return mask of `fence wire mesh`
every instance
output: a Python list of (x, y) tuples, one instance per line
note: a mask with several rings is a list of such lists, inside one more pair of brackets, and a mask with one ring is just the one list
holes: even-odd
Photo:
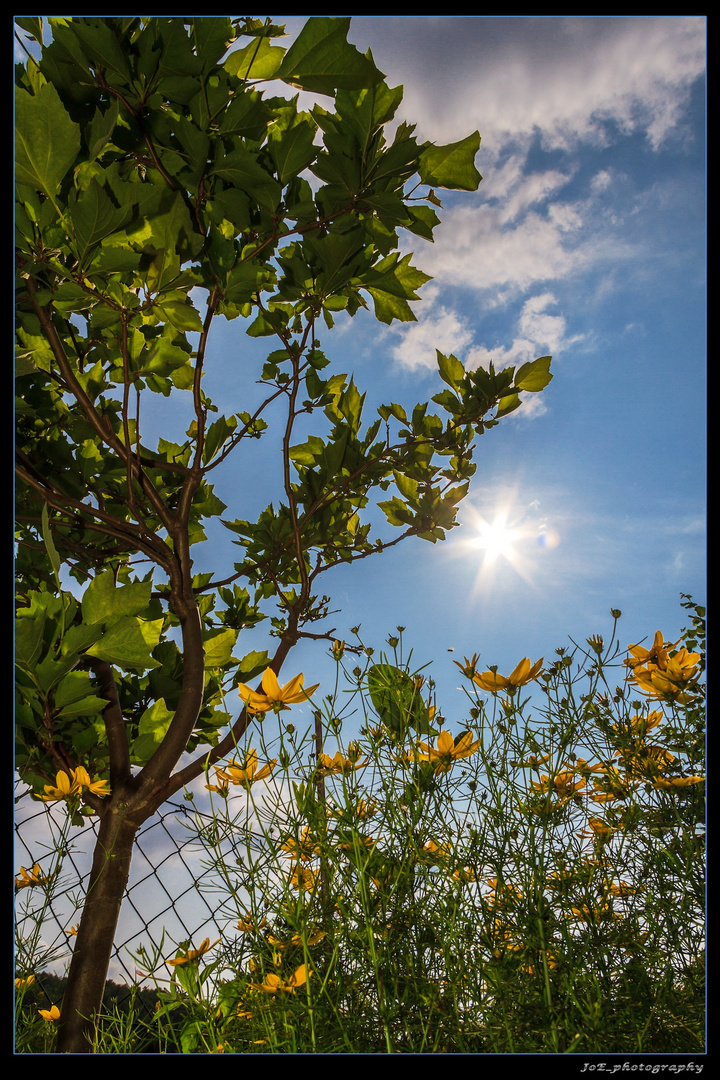
[[(116, 982), (144, 984), (146, 973), (140, 971), (133, 956), (141, 946), (148, 952), (173, 957), (178, 942), (226, 935), (234, 913), (214, 898), (214, 869), (200, 838), (203, 829), (213, 830), (215, 817), (186, 802), (170, 802), (141, 828), (137, 836), (128, 885), (122, 907), (108, 977)], [(45, 970), (64, 976), (71, 954), (75, 926), (79, 921), (90, 872), (98, 822), (89, 817), (87, 825), (69, 827), (63, 804), (43, 804), (19, 792), (20, 783), (16, 789), (15, 856), (16, 875), (38, 866), (40, 878), (52, 877), (52, 885), (45, 889), (19, 888), (16, 899), (16, 951), (20, 967), (32, 963), (33, 973)], [(227, 835), (223, 846), (230, 857), (237, 856), (237, 839)]]

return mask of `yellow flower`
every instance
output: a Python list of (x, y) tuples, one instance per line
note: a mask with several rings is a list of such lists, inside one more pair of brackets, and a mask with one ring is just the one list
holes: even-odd
[(350, 743), (348, 747), (348, 758), (346, 758), (338, 751), (333, 758), (321, 753), (318, 758), (320, 768), (319, 772), (324, 775), (328, 775), (339, 773), (346, 775), (357, 769), (364, 767), (368, 760), (367, 758), (361, 761), (359, 760), (361, 751), (357, 744)]
[(50, 1010), (39, 1009), (38, 1011), (40, 1016), (45, 1020), (51, 1022), (55, 1022), (59, 1020), (60, 1016), (60, 1009), (55, 1005), (53, 1005)]
[(644, 666), (648, 664), (664, 669), (669, 658), (669, 651), (676, 646), (665, 641), (662, 632), (658, 630), (655, 634), (652, 648), (647, 650), (638, 645), (630, 645), (629, 650), (632, 654), (632, 659), (626, 659), (625, 664), (633, 669), (639, 666)]
[(290, 704), (305, 701), (312, 694), (319, 684), (314, 685), (306, 690), (303, 687), (304, 677), (302, 673), (296, 676), (282, 687), (280, 687), (277, 677), (271, 668), (267, 668), (262, 679), (262, 685), (263, 693), (256, 692), (241, 682), (237, 687), (241, 698), (250, 712), (262, 713), (278, 707), (285, 708)]
[(218, 943), (219, 939), (211, 946), (209, 938), (205, 938), (197, 950), (189, 949), (186, 955), (180, 955), (173, 959), (167, 961), (168, 965), (173, 967), (196, 961)]
[(591, 924), (595, 924), (606, 919), (618, 919), (623, 917), (621, 915), (613, 911), (612, 906), (609, 902), (604, 902), (596, 907), (592, 908), (589, 904), (584, 904), (579, 907), (572, 907), (571, 911), (576, 918)]
[(66, 771), (59, 771), (56, 775), (56, 786), (46, 785), (44, 787), (45, 794), (36, 796), (43, 801), (53, 801), (66, 799), (77, 790), (73, 781)]
[(222, 772), (221, 767), (215, 766), (217, 784), (206, 784), (205, 789), (219, 794), (223, 797), (228, 796), (230, 780), (228, 776)]
[(658, 787), (668, 790), (675, 788), (680, 788), (690, 786), (704, 781), (705, 777), (693, 776), (686, 777), (666, 778), (657, 778), (652, 781), (654, 787)]
[(256, 926), (255, 922), (250, 918), (244, 920), (240, 920), (237, 924), (238, 929), (245, 933), (254, 933), (262, 929), (267, 926), (267, 921), (263, 917)]
[(552, 755), (548, 754), (538, 757), (532, 754), (531, 754), (526, 761), (518, 764), (517, 767), (521, 768), (538, 769), (549, 761)]
[(523, 896), (522, 891), (516, 886), (511, 883), (504, 883), (498, 887), (498, 878), (487, 879), (487, 883), (491, 886), (491, 891), (487, 897), (488, 902), (492, 904), (494, 908), (505, 909), (512, 907), (516, 907)]
[(86, 789), (102, 798), (110, 794), (109, 780), (98, 780), (92, 781), (84, 766), (80, 766), (72, 772), (74, 784), (73, 789), (81, 792)]
[(634, 896), (638, 891), (638, 889), (621, 880), (619, 883), (609, 883), (609, 892), (613, 897), (617, 897), (622, 899)]
[(15, 988), (18, 990), (25, 990), (35, 982), (35, 975), (33, 974), (26, 977), (21, 977), (15, 978)]
[(290, 884), (295, 888), (299, 890), (306, 890), (313, 889), (319, 872), (296, 865), (290, 879)]
[[(553, 954), (545, 952), (545, 963), (548, 969), (554, 969), (557, 965), (557, 959)], [(535, 975), (539, 969), (539, 965), (537, 966), (529, 962), (528, 964), (524, 965), (522, 969), (531, 975)]]
[(362, 849), (371, 850), (378, 842), (376, 839), (368, 835), (363, 835), (355, 833), (350, 835), (350, 839), (342, 841), (337, 844), (339, 850), (343, 850), (356, 853)]
[(640, 744), (629, 750), (622, 750), (617, 752), (617, 756), (620, 758), (628, 777), (641, 780), (654, 780), (675, 760), (673, 755), (661, 746)]
[(589, 818), (588, 823), (590, 830), (588, 833), (581, 833), (578, 835), (586, 836), (602, 844), (607, 843), (618, 830), (600, 818)]
[(281, 846), (281, 850), (287, 852), (289, 857), (298, 860), (306, 861), (311, 861), (320, 855), (321, 851), (320, 846), (313, 837), (310, 827), (306, 826), (303, 830), (299, 840), (292, 836), (288, 837)]
[(291, 939), (291, 944), (296, 945), (296, 946), (304, 943), (308, 945), (308, 946), (316, 944), (326, 936), (326, 931), (315, 929), (310, 931), (309, 936), (305, 937), (299, 934), (294, 934)]
[(430, 839), (424, 846), (423, 851), (427, 852), (432, 858), (432, 861), (441, 862), (452, 854), (452, 846), (449, 842), (445, 842), (439, 845)]
[(582, 777), (576, 781), (574, 771), (557, 772), (552, 779), (543, 774), (538, 782), (534, 781), (530, 784), (536, 795), (546, 795), (551, 792), (559, 796), (558, 806), (563, 805), (586, 786), (586, 781)]
[(362, 819), (374, 816), (378, 811), (378, 807), (374, 802), (366, 803), (365, 799), (360, 799), (355, 807), (347, 811), (343, 809), (334, 808), (331, 812), (335, 817), (342, 818), (349, 812), (355, 818)]
[(305, 964), (297, 968), (293, 975), (286, 981), (276, 974), (271, 972), (266, 975), (262, 984), (250, 984), (252, 988), (266, 993), (273, 994), (280, 992), (294, 992), (294, 990), (306, 983), (308, 975)]
[(463, 733), (454, 740), (450, 732), (444, 730), (439, 733), (435, 749), (420, 741), (418, 745), (421, 752), (416, 755), (422, 761), (427, 761), (435, 764), (435, 773), (448, 772), (455, 760), (469, 756), (477, 751), (478, 747), (481, 745), (480, 740), (473, 742), (469, 730)]
[(607, 802), (617, 800), (626, 800), (632, 792), (632, 788), (626, 776), (613, 766), (608, 765), (603, 768), (603, 776), (599, 779), (593, 778), (594, 789), (590, 794), (590, 798), (596, 802)]
[(633, 657), (625, 660), (625, 664), (633, 670), (628, 679), (643, 693), (654, 699), (685, 703), (688, 699), (687, 691), (692, 689), (700, 674), (699, 667), (701, 656), (697, 653), (690, 653), (684, 647), (671, 655), (671, 651), (677, 646), (664, 641), (662, 632), (656, 631), (652, 648), (647, 650), (637, 645), (629, 647)]
[(479, 655), (475, 652), (470, 660), (466, 656), (462, 664), (458, 661), (452, 661), (468, 679), (473, 679), (477, 670), (477, 663), (479, 659)]
[(632, 735), (641, 737), (658, 726), (664, 719), (664, 715), (662, 711), (658, 710), (653, 710), (646, 716), (634, 716), (628, 719), (626, 729), (623, 725), (613, 724), (611, 729), (621, 735), (627, 732)]
[(268, 762), (258, 770), (258, 759), (257, 752), (253, 749), (248, 753), (243, 768), (234, 760), (225, 767), (215, 766), (216, 777), (221, 784), (221, 788), (205, 785), (211, 790), (219, 791), (226, 788), (230, 783), (247, 787), (253, 783), (265, 779), (271, 775), (274, 767), (277, 763), (277, 759)]
[(36, 796), (44, 801), (54, 801), (66, 799), (72, 795), (81, 794), (83, 790), (87, 790), (101, 797), (107, 796), (110, 792), (108, 781), (102, 780), (92, 781), (87, 771), (82, 765), (71, 771), (71, 776), (65, 771), (61, 771), (56, 774), (56, 786), (48, 785), (44, 787), (45, 794)]
[(539, 659), (535, 664), (531, 665), (529, 658), (524, 658), (508, 677), (504, 677), (490, 670), (482, 674), (474, 674), (473, 681), (482, 689), (494, 693), (506, 691), (512, 694), (516, 689), (536, 679), (542, 671), (543, 658)]
[(15, 876), (15, 886), (16, 890), (26, 887), (41, 886), (47, 884), (52, 880), (52, 876), (42, 877), (39, 863), (36, 863), (30, 872), (25, 867), (21, 867), (21, 871), (20, 876)]
[(686, 690), (691, 690), (700, 675), (699, 666), (700, 654), (689, 652), (684, 648), (668, 659), (662, 668), (650, 667), (635, 667), (630, 680), (643, 693), (652, 698), (683, 703), (689, 700)]
[[(310, 928), (306, 934), (295, 933), (289, 940), (282, 941), (270, 933), (267, 937), (267, 941), (277, 949), (281, 951), (289, 947), (303, 945), (311, 946), (319, 942), (326, 936), (326, 932), (316, 928), (311, 930)], [(277, 958), (276, 964), (282, 963), (282, 959), (280, 955), (276, 953)]]

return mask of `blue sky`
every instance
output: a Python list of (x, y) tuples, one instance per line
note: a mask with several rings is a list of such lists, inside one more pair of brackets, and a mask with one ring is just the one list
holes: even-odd
[[(705, 351), (705, 22), (703, 17), (598, 18), (384, 17), (353, 18), (350, 39), (363, 51), (369, 47), (389, 83), (406, 88), (400, 117), (416, 123), (418, 137), (443, 144), (479, 130), (483, 138), (477, 164), (484, 178), (477, 194), (446, 193), (434, 245), (412, 238), (416, 265), (433, 276), (414, 308), (418, 322), (385, 328), (364, 312), (323, 335), (323, 346), (337, 369), (351, 372), (371, 403), (426, 400), (440, 388), (434, 349), (455, 354), (470, 367), (493, 360), (498, 367), (552, 353), (554, 378), (550, 386), (480, 439), (477, 471), (455, 528), (443, 545), (412, 540), (378, 557), (326, 575), (339, 638), (359, 623), (366, 643), (380, 649), (399, 623), (418, 663), (430, 661), (446, 716), (461, 721), (465, 706), (453, 660), (479, 651), (482, 663), (508, 673), (523, 656), (551, 656), (558, 645), (611, 629), (610, 607), (622, 609), (621, 642), (632, 643), (660, 628), (671, 639), (683, 624), (680, 591), (705, 601)], [(223, 395), (237, 380), (237, 361), (248, 348), (231, 322), (218, 338)], [(287, 677), (302, 669), (310, 682), (331, 680), (321, 647), (308, 643), (287, 659)], [(502, 517), (517, 536), (497, 558), (477, 544), (479, 525)], [(216, 490), (250, 507), (259, 493), (232, 476)], [(268, 465), (264, 506), (279, 481), (279, 461)], [(293, 34), (305, 18), (276, 16)], [(379, 535), (390, 535), (379, 516)]]

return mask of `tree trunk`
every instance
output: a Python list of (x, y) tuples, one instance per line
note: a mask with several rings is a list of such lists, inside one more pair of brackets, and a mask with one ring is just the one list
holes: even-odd
[(138, 825), (127, 820), (127, 805), (121, 803), (108, 807), (101, 820), (85, 902), (71, 962), (58, 1031), (57, 1052), (91, 1053), (96, 1016), (101, 1006), (120, 910), (128, 879), (134, 842)]

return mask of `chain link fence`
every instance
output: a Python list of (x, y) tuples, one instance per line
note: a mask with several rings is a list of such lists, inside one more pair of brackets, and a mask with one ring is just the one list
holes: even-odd
[[(194, 941), (226, 935), (234, 914), (213, 900), (214, 874), (212, 863), (199, 837), (202, 829), (213, 830), (215, 817), (197, 808), (194, 801), (167, 802), (138, 832), (129, 880), (120, 916), (108, 977), (114, 981), (142, 984), (145, 973), (140, 971), (132, 955), (142, 946), (150, 955), (174, 956), (176, 943), (189, 939)], [(45, 804), (19, 793), (22, 783), (16, 786), (16, 811), (14, 867), (17, 875), (38, 865), (40, 878), (51, 877), (51, 884), (42, 888), (19, 888), (16, 899), (16, 950), (19, 961), (38, 972), (46, 970), (64, 976), (71, 956), (74, 928), (79, 921), (90, 871), (98, 823), (90, 817), (84, 826), (69, 826), (63, 803)], [(232, 858), (235, 846), (232, 836), (225, 836), (224, 848)]]

